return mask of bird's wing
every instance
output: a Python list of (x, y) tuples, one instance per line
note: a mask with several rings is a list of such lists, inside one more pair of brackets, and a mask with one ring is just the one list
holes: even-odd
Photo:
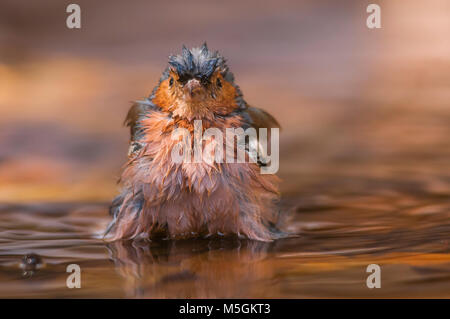
[[(258, 165), (265, 166), (269, 164), (268, 153), (272, 154), (272, 128), (280, 128), (280, 125), (276, 119), (272, 115), (265, 111), (259, 108), (248, 106), (246, 110), (249, 118), (249, 126), (256, 129), (258, 138), (256, 149), (258, 154)], [(261, 136), (260, 131), (261, 128), (267, 128), (267, 134), (265, 143), (261, 143), (263, 136)]]
[(280, 124), (278, 122), (272, 115), (265, 111), (261, 109), (256, 107), (248, 106), (247, 108), (247, 112), (249, 116), (251, 121), (250, 125), (256, 129), (263, 128), (280, 128)]

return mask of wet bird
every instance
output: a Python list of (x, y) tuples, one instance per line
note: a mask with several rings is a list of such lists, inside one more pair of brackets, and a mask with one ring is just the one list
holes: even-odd
[(32, 253), (23, 256), (21, 262), (19, 266), (23, 271), (22, 275), (25, 277), (30, 277), (34, 275), (36, 271), (40, 269), (41, 268), (43, 268), (44, 264), (41, 257), (39, 255)]
[(131, 135), (127, 162), (120, 179), (122, 191), (112, 202), (110, 213), (113, 219), (105, 232), (105, 240), (130, 239), (150, 239), (158, 237), (178, 239), (227, 235), (262, 241), (271, 241), (284, 235), (276, 226), (279, 215), (276, 205), (279, 196), (278, 179), (274, 174), (260, 174), (261, 162), (225, 163), (205, 161), (176, 163), (171, 156), (178, 141), (171, 136), (175, 129), (185, 128), (194, 140), (194, 121), (201, 120), (203, 131), (209, 128), (216, 128), (225, 132), (226, 128), (269, 128), (279, 127), (277, 121), (265, 111), (247, 104), (226, 63), (226, 59), (216, 51), (210, 51), (205, 43), (201, 47), (189, 49), (183, 46), (181, 55), (169, 56), (168, 65), (149, 97), (133, 104), (127, 115), (125, 123), (130, 129)]

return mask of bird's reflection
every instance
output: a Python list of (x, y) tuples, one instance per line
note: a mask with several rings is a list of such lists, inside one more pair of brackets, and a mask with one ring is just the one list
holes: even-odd
[(267, 257), (273, 245), (269, 243), (232, 239), (220, 239), (202, 240), (144, 242), (128, 241), (116, 241), (107, 245), (111, 258), (115, 264), (116, 270), (124, 279), (124, 287), (127, 297), (176, 298), (227, 298), (252, 295), (252, 291), (261, 294), (260, 285), (271, 278), (274, 268)]

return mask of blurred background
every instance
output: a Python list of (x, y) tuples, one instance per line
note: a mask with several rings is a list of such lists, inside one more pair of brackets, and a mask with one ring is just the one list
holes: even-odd
[[(66, 8), (72, 1), (48, 1), (0, 0), (0, 297), (124, 297), (282, 297), (449, 297), (450, 270), (450, 0), (367, 1), (361, 0), (193, 1), (74, 1), (81, 6), (81, 29), (66, 28)], [(122, 123), (132, 101), (149, 95), (165, 68), (169, 54), (180, 53), (182, 44), (192, 47), (204, 43), (224, 54), (248, 103), (272, 112), (281, 124), (280, 167), (283, 212), (291, 212), (290, 229), (302, 236), (270, 243), (196, 240), (184, 242), (155, 242), (142, 246), (121, 242), (105, 245), (100, 235), (109, 221), (107, 205), (119, 190), (116, 182), (126, 158), (129, 133)], [(383, 266), (383, 289), (367, 289), (365, 269), (371, 262)], [(83, 289), (66, 289), (66, 267), (71, 262), (83, 267)], [(367, 7), (373, 1), (381, 6), (381, 29), (366, 28)]]
[(434, 192), (449, 194), (450, 116), (450, 2), (445, 0), (376, 1), (382, 7), (382, 29), (366, 28), (366, 7), (371, 1), (224, 1), (133, 1), (132, 5), (119, 1), (78, 1), (82, 14), (82, 29), (67, 29), (65, 10), (70, 1), (22, 1), (2, 0), (0, 6), (0, 202), (84, 200), (109, 201), (117, 191), (116, 181), (127, 150), (128, 130), (121, 124), (132, 101), (148, 95), (156, 84), (170, 54), (180, 52), (182, 43), (192, 48), (206, 40), (210, 48), (219, 50), (228, 60), (247, 101), (272, 113), (278, 118), (284, 129), (281, 135), (280, 174), (284, 194), (305, 194), (333, 185), (342, 190), (380, 187), (397, 190), (415, 185)]

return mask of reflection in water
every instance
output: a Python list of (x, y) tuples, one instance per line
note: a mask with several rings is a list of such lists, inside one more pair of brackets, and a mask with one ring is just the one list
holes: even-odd
[(30, 277), (40, 268), (42, 268), (43, 264), (41, 257), (36, 254), (33, 253), (23, 256), (20, 266), (23, 270), (23, 276), (30, 276)]
[[(357, 194), (315, 195), (287, 198), (282, 201), (283, 211), (293, 211), (293, 218), (289, 223), (290, 231), (299, 232), (301, 236), (265, 243), (229, 238), (217, 238), (177, 241), (165, 240), (149, 242), (120, 241), (106, 244), (98, 235), (109, 221), (106, 204), (68, 204), (0, 205), (0, 297), (77, 297), (214, 298), (290, 298), (313, 297), (450, 297), (450, 202), (448, 197), (417, 189), (414, 193), (389, 191), (385, 188), (370, 187), (370, 194), (361, 192)], [(371, 263), (380, 264), (382, 271), (382, 288), (374, 290), (366, 287), (367, 267)], [(80, 265), (82, 272), (81, 289), (68, 289), (66, 267), (73, 263)]]
[[(100, 0), (83, 4), (96, 18), (95, 33), (83, 32), (69, 41), (60, 20), (60, 10), (52, 10), (51, 0), (43, 0), (27, 11), (19, 2), (7, 1), (0, 11), (0, 31), (9, 41), (0, 41), (0, 51), (7, 54), (0, 64), (0, 297), (255, 297), (450, 297), (450, 110), (449, 106), (450, 68), (448, 0), (408, 1), (408, 10), (401, 1), (383, 1), (383, 20), (389, 27), (375, 31), (367, 29), (360, 15), (366, 13), (364, 1), (273, 1), (259, 7), (250, 1), (239, 1), (239, 12), (229, 24), (229, 13), (236, 11), (233, 3), (206, 1), (188, 7), (190, 11), (174, 15), (158, 14), (172, 10), (173, 2), (138, 1), (132, 10), (124, 1), (109, 8), (106, 24)], [(159, 78), (165, 56), (183, 44), (197, 45), (200, 36), (228, 55), (247, 99), (275, 115), (284, 129), (280, 137), (280, 172), (284, 211), (294, 212), (288, 230), (301, 233), (301, 237), (279, 240), (271, 244), (218, 239), (170, 242), (105, 244), (99, 236), (108, 224), (107, 206), (115, 192), (114, 176), (123, 161), (128, 137), (121, 123), (129, 106), (126, 101), (143, 97)], [(366, 289), (367, 264), (378, 263), (382, 270), (382, 289)], [(73, 262), (82, 268), (82, 289), (68, 289), (66, 267)], [(124, 26), (121, 19), (125, 10), (135, 21)], [(148, 13), (152, 14), (152, 29), (166, 32), (148, 32)], [(35, 28), (36, 17), (47, 16)], [(57, 203), (74, 200), (78, 203)]]
[(125, 290), (128, 297), (150, 296), (155, 298), (174, 297), (196, 297), (217, 298), (246, 297), (251, 296), (256, 283), (271, 277), (269, 273), (271, 269), (265, 266), (264, 260), (273, 244), (243, 240), (223, 239), (209, 240), (166, 241), (150, 243), (143, 243), (118, 241), (108, 244), (108, 250), (118, 272), (125, 280)]

